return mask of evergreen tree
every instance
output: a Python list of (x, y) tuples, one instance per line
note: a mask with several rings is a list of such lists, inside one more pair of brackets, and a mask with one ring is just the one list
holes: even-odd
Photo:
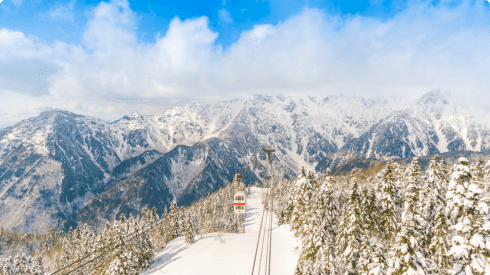
[(39, 257), (36, 257), (34, 264), (32, 268), (31, 273), (33, 275), (42, 275), (46, 274), (44, 272), (43, 259), (41, 256), (37, 256)]
[(483, 189), (485, 195), (486, 193), (487, 197), (490, 196), (490, 159), (489, 159), (484, 167), (483, 178)]
[(395, 179), (393, 175), (394, 164), (391, 158), (388, 161), (386, 166), (382, 173), (381, 178), (378, 183), (379, 197), (379, 204), (380, 212), (379, 217), (380, 225), (379, 223), (380, 231), (384, 233), (381, 239), (385, 241), (386, 244), (390, 244), (394, 242), (397, 231), (397, 226), (396, 205), (395, 207), (396, 197), (398, 192), (395, 183)]
[[(430, 229), (432, 225), (432, 213), (427, 213), (427, 216), (423, 216), (423, 212), (425, 207), (424, 203), (432, 197), (429, 189), (423, 187), (429, 185), (423, 183), (421, 172), (421, 168), (417, 158), (414, 158), (406, 170), (408, 178), (406, 194), (409, 192), (414, 195), (405, 196), (405, 205), (408, 203), (412, 204), (411, 209), (414, 219), (414, 227), (413, 229), (416, 234), (418, 244), (425, 258), (429, 255), (429, 247), (431, 235), (432, 233)], [(433, 211), (434, 206), (430, 206), (429, 209)], [(407, 203), (407, 197), (409, 200)], [(429, 220), (425, 219), (429, 217)]]
[(435, 219), (431, 231), (432, 235), (431, 242), (429, 246), (430, 251), (431, 259), (438, 268), (442, 270), (446, 270), (449, 267), (450, 261), (448, 254), (448, 241), (447, 241), (449, 234), (448, 223), (445, 212), (445, 208), (441, 206), (436, 208)]
[(72, 245), (68, 237), (66, 237), (65, 239), (64, 237), (63, 243), (61, 248), (61, 252), (60, 267), (63, 267), (71, 263), (72, 261)]
[(146, 228), (145, 225), (146, 224), (143, 220), (139, 220), (135, 222), (135, 231), (138, 232), (134, 248), (132, 252), (133, 257), (135, 258), (134, 262), (135, 264), (134, 269), (140, 271), (146, 270), (150, 267), (153, 262), (154, 258), (154, 248), (152, 240), (150, 235), (148, 231), (144, 230)]
[(171, 240), (178, 237), (179, 235), (179, 220), (178, 209), (177, 205), (175, 201), (172, 201), (171, 203), (169, 215), (169, 235)]
[(419, 172), (418, 160), (415, 157), (408, 169), (409, 175), (408, 185), (406, 189), (404, 207), (402, 215), (402, 224), (400, 232), (397, 234), (396, 243), (392, 250), (393, 259), (392, 260), (392, 265), (390, 269), (390, 274), (396, 275), (407, 274), (413, 275), (418, 274), (422, 275), (426, 274), (428, 269), (423, 249), (419, 244), (419, 240), (421, 239), (421, 233), (416, 229), (420, 228), (418, 216), (417, 204), (420, 188), (418, 180)]
[(452, 247), (448, 253), (456, 258), (456, 262), (453, 268), (453, 273), (457, 275), (468, 274), (473, 274), (477, 275), (490, 274), (490, 267), (489, 263), (490, 251), (487, 246), (486, 242), (490, 225), (488, 221), (488, 205), (484, 202), (480, 200), (482, 191), (477, 185), (472, 182), (472, 176), (469, 169), (467, 159), (460, 157), (458, 166), (456, 165), (449, 184), (449, 190), (447, 194), (447, 201), (453, 223), (450, 227), (453, 236), (452, 241)]
[(3, 274), (6, 275), (16, 275), (15, 267), (13, 258), (11, 257), (13, 256), (9, 256), (5, 262), (4, 263), (2, 269)]
[(447, 219), (445, 210), (446, 206), (446, 185), (445, 173), (442, 169), (441, 164), (443, 160), (440, 160), (438, 155), (431, 158), (427, 172), (427, 180), (424, 199), (424, 214), (426, 218), (429, 232), (425, 232), (429, 236), (428, 251), (430, 259), (439, 270), (439, 273), (449, 267), (448, 244), (448, 227), (449, 225)]
[(289, 202), (292, 207), (290, 224), (294, 232), (296, 237), (304, 236), (304, 231), (310, 205), (310, 201), (312, 196), (312, 186), (309, 178), (307, 178), (305, 171), (303, 167), (301, 172), (290, 194)]
[(14, 259), (14, 265), (16, 273), (17, 274), (29, 274), (31, 269), (31, 267), (25, 254), (23, 253), (19, 253), (21, 254), (17, 254)]
[(479, 188), (483, 190), (485, 186), (484, 187), (484, 182), (483, 184), (485, 174), (484, 167), (484, 162), (482, 158), (480, 157), (478, 160), (471, 165), (470, 170), (473, 173), (472, 178), (473, 183), (477, 185)]
[(342, 215), (337, 236), (337, 246), (338, 262), (343, 265), (346, 274), (358, 274), (358, 263), (360, 255), (363, 235), (363, 219), (361, 216), (362, 209), (360, 197), (359, 186), (357, 175), (357, 168), (352, 172), (352, 176), (350, 180), (351, 190), (347, 208)]
[(387, 266), (386, 262), (384, 249), (378, 244), (379, 236), (379, 223), (377, 217), (377, 204), (374, 191), (367, 188), (362, 189), (362, 195), (360, 201), (361, 220), (363, 235), (361, 246), (361, 252), (359, 256), (359, 273), (367, 275), (372, 274), (385, 274), (387, 270)]
[(185, 242), (186, 244), (190, 244), (194, 242), (195, 237), (194, 228), (192, 224), (190, 219), (188, 218), (187, 217), (185, 232)]
[(326, 173), (323, 177), (323, 182), (316, 199), (316, 205), (315, 207), (317, 220), (314, 234), (318, 236), (318, 241), (320, 246), (316, 256), (316, 260), (313, 266), (313, 273), (323, 275), (334, 274), (337, 269), (335, 255), (335, 237), (336, 225), (338, 214), (337, 203), (334, 196), (334, 181), (329, 169)]
[(305, 193), (304, 201), (306, 206), (307, 206), (306, 211), (304, 214), (305, 218), (301, 227), (301, 234), (300, 232), (302, 247), (298, 264), (303, 274), (312, 274), (313, 270), (313, 266), (316, 260), (316, 255), (321, 244), (321, 237), (319, 234), (321, 223), (320, 217), (316, 216), (315, 209), (314, 195), (313, 191), (317, 185), (316, 181), (312, 173), (310, 172), (307, 177), (311, 186), (309, 192)]

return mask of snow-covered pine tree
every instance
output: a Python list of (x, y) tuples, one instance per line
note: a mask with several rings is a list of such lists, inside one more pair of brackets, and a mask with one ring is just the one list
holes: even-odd
[(38, 256), (36, 257), (31, 270), (31, 274), (34, 275), (43, 275), (45, 274), (44, 270), (43, 259), (41, 256)]
[(362, 195), (360, 197), (360, 205), (361, 203), (360, 212), (361, 212), (360, 216), (362, 220), (361, 225), (362, 223), (363, 236), (361, 244), (358, 269), (360, 274), (366, 275), (375, 274), (385, 274), (387, 270), (387, 266), (385, 256), (385, 251), (378, 243), (380, 233), (379, 230), (379, 222), (377, 216), (378, 210), (376, 198), (374, 191), (370, 189), (366, 186), (362, 191)]
[(194, 228), (192, 224), (190, 219), (188, 218), (186, 219), (185, 236), (185, 243), (187, 244), (191, 244), (194, 242), (195, 236)]
[(92, 253), (94, 244), (95, 236), (90, 226), (86, 224), (81, 225), (80, 236), (80, 247), (82, 255), (84, 256), (90, 253)]
[(59, 267), (63, 267), (71, 263), (72, 261), (72, 252), (73, 248), (70, 239), (67, 237), (63, 239), (63, 241), (61, 249), (61, 255)]
[(316, 216), (318, 220), (315, 224), (314, 234), (318, 236), (318, 242), (320, 243), (320, 247), (317, 253), (316, 260), (313, 266), (313, 274), (327, 275), (334, 274), (337, 269), (335, 255), (335, 237), (336, 225), (338, 214), (337, 203), (334, 194), (334, 186), (333, 188), (334, 181), (329, 168), (324, 176), (322, 176), (322, 183), (320, 189), (317, 194), (315, 208), (316, 212)]
[(448, 240), (449, 226), (446, 215), (446, 199), (447, 185), (445, 177), (446, 172), (442, 170), (440, 157), (437, 154), (430, 159), (429, 166), (426, 172), (427, 178), (423, 191), (423, 214), (427, 222), (427, 236), (429, 236), (428, 251), (428, 255), (426, 255), (433, 264), (434, 268), (438, 269), (439, 274), (442, 271), (447, 269), (449, 265), (448, 246)]
[(136, 247), (132, 246), (133, 242), (128, 245), (123, 237), (127, 236), (128, 232), (133, 230), (129, 224), (132, 220), (132, 216), (131, 214), (127, 220), (124, 215), (125, 214), (121, 214), (119, 221), (115, 221), (112, 230), (111, 234), (113, 239), (117, 241), (117, 247), (114, 251), (113, 256), (108, 266), (109, 266), (105, 273), (108, 275), (137, 274), (138, 270), (134, 267), (138, 265), (134, 262), (139, 260), (133, 256), (132, 251)]
[[(433, 222), (432, 218), (432, 213), (426, 213), (431, 220), (427, 220), (423, 213), (425, 206), (425, 201), (431, 197), (431, 192), (427, 187), (427, 183), (424, 183), (418, 158), (415, 157), (407, 168), (406, 173), (408, 178), (407, 181), (407, 191), (415, 193), (414, 197), (409, 196), (410, 201), (408, 202), (413, 204), (412, 213), (414, 217), (414, 228), (418, 244), (425, 257), (429, 256), (429, 248), (431, 233), (430, 227)], [(405, 206), (407, 203), (407, 197), (405, 194)], [(433, 212), (433, 205), (428, 208)]]
[(477, 275), (490, 274), (490, 250), (487, 245), (489, 233), (490, 223), (488, 220), (488, 206), (485, 202), (481, 201), (481, 190), (477, 185), (472, 182), (472, 176), (466, 158), (460, 158), (457, 165), (456, 164), (449, 185), (449, 190), (447, 194), (447, 201), (448, 207), (453, 223), (450, 227), (452, 234), (452, 246), (448, 253), (456, 258), (452, 273), (458, 275), (468, 275), (472, 274)]
[(350, 181), (350, 194), (346, 209), (342, 215), (336, 238), (337, 246), (337, 258), (342, 273), (351, 274), (358, 274), (358, 266), (363, 235), (363, 220), (361, 216), (361, 206), (359, 185), (358, 170), (354, 168)]
[(439, 272), (447, 270), (450, 264), (450, 259), (448, 253), (448, 245), (449, 229), (444, 206), (438, 206), (435, 210), (434, 221), (431, 230), (432, 236), (431, 241), (429, 245), (430, 256), (430, 260), (434, 263), (435, 267), (439, 270)]
[(132, 254), (135, 259), (135, 265), (134, 269), (141, 271), (145, 270), (149, 268), (153, 262), (154, 256), (154, 248), (152, 240), (149, 232), (145, 229), (148, 222), (141, 219), (135, 221), (135, 230), (137, 233), (138, 231), (134, 249)]
[(5, 262), (3, 264), (2, 271), (4, 275), (16, 275), (15, 269), (14, 260), (12, 256), (9, 256)]
[[(100, 250), (108, 244), (108, 238), (110, 238), (110, 233), (112, 229), (109, 223), (110, 222), (106, 222), (103, 229), (98, 231), (100, 232), (99, 233), (95, 239), (94, 244), (94, 251)], [(103, 261), (98, 261), (100, 262), (96, 262), (93, 268), (95, 270), (99, 273), (100, 275), (105, 268), (106, 268), (107, 264), (107, 263)], [(92, 260), (99, 256), (102, 253), (94, 253), (90, 258), (90, 260)]]
[(402, 223), (400, 231), (397, 235), (395, 244), (392, 248), (390, 253), (392, 256), (389, 274), (398, 275), (423, 275), (427, 274), (427, 264), (423, 250), (419, 243), (421, 232), (416, 229), (420, 228), (417, 205), (420, 192), (419, 179), (420, 167), (416, 158), (414, 158), (407, 171), (409, 177), (406, 189), (404, 207), (402, 214)]
[(31, 269), (31, 267), (26, 256), (23, 252), (21, 252), (14, 257), (14, 265), (16, 273), (17, 274), (29, 274)]
[(484, 170), (483, 173), (483, 190), (484, 194), (488, 197), (490, 196), (490, 158), (486, 163), (483, 169)]
[(310, 201), (313, 194), (312, 186), (310, 181), (311, 180), (307, 178), (306, 173), (303, 167), (301, 172), (293, 188), (290, 193), (290, 197), (289, 200), (292, 207), (290, 223), (291, 227), (294, 232), (296, 237), (302, 237), (304, 229), (303, 225), (306, 224), (307, 216), (309, 211)]
[(380, 232), (384, 233), (381, 239), (385, 241), (387, 247), (394, 242), (398, 229), (397, 227), (398, 223), (396, 213), (396, 205), (395, 205), (397, 193), (398, 193), (393, 174), (394, 165), (392, 159), (390, 158), (387, 163), (385, 169), (381, 172), (381, 177), (378, 182), (379, 198), (379, 207), (380, 211), (379, 216), (379, 222)]
[(184, 206), (182, 206), (179, 208), (178, 215), (178, 236), (181, 236), (185, 234), (186, 213), (186, 210)]
[(300, 255), (299, 263), (298, 265), (303, 274), (312, 274), (316, 260), (316, 255), (322, 243), (320, 233), (320, 227), (322, 222), (320, 217), (316, 215), (316, 210), (318, 206), (314, 199), (317, 197), (314, 193), (315, 187), (318, 185), (312, 173), (310, 171), (308, 174), (308, 178), (312, 187), (311, 194), (308, 205), (307, 212), (305, 213), (306, 217), (305, 224), (302, 225), (302, 229), (301, 238), (302, 247)]
[(483, 190), (484, 188), (483, 182), (485, 174), (484, 173), (484, 160), (480, 157), (478, 160), (473, 163), (470, 167), (470, 172), (471, 170), (473, 175), (472, 178), (473, 183), (477, 184), (478, 187)]
[(176, 202), (173, 200), (171, 203), (169, 215), (169, 232), (170, 240), (171, 240), (178, 237), (179, 235), (179, 221), (178, 208)]

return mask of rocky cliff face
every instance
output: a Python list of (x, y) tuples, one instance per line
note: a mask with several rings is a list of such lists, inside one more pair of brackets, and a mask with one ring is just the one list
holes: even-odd
[(262, 181), (266, 155), (261, 151), (264, 144), (273, 144), (276, 148), (273, 159), (275, 169), (288, 176), (294, 176), (304, 165), (306, 169), (320, 171), (328, 167), (332, 168), (355, 158), (368, 158), (383, 159), (390, 156), (403, 158), (464, 150), (483, 152), (490, 152), (490, 110), (477, 109), (454, 102), (438, 91), (431, 91), (416, 101), (402, 104), (393, 104), (381, 99), (367, 99), (355, 96), (332, 96), (321, 98), (302, 96), (292, 97), (255, 95), (226, 102), (180, 106), (154, 116), (131, 113), (112, 123), (59, 110), (49, 111), (0, 131), (0, 226), (27, 231), (44, 230), (52, 226), (64, 228), (77, 222), (100, 221), (104, 219), (111, 219), (121, 213), (136, 213), (143, 207), (156, 207), (160, 210), (174, 198), (180, 204), (187, 204), (231, 181), (234, 173), (240, 172), (246, 175), (246, 183)]

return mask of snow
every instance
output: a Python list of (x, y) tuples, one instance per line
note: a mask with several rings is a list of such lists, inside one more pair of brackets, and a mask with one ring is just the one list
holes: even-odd
[[(248, 206), (244, 234), (224, 233), (223, 239), (225, 243), (221, 243), (216, 239), (217, 233), (213, 233), (201, 237), (196, 235), (196, 241), (190, 245), (185, 245), (185, 237), (179, 237), (168, 243), (164, 250), (157, 254), (153, 266), (142, 275), (150, 275), (169, 274), (176, 275), (193, 274), (207, 275), (222, 274), (247, 275), (251, 274), (257, 242), (263, 208), (260, 195), (265, 189), (251, 187), (251, 193), (247, 199)], [(275, 216), (273, 220), (272, 239), (271, 274), (293, 275), (299, 255), (295, 248), (299, 246), (299, 241), (294, 237), (289, 225), (277, 226), (277, 220)], [(260, 271), (263, 272), (265, 267), (265, 247)], [(261, 259), (257, 258), (254, 274), (258, 274), (258, 263)], [(260, 246), (257, 254), (260, 255)]]

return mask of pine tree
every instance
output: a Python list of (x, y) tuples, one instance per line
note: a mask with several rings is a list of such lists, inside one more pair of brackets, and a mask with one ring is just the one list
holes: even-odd
[(39, 257), (36, 257), (34, 264), (32, 268), (31, 273), (33, 275), (42, 275), (46, 274), (44, 272), (43, 259), (41, 256), (37, 256)]
[(350, 182), (351, 187), (350, 190), (350, 194), (347, 208), (342, 215), (337, 236), (337, 246), (338, 262), (343, 265), (343, 269), (349, 274), (358, 274), (358, 263), (360, 255), (363, 235), (363, 220), (361, 216), (362, 211), (361, 206), (359, 187), (359, 180), (357, 177), (358, 170), (354, 168)]
[(484, 162), (482, 158), (480, 157), (478, 160), (471, 165), (470, 170), (473, 174), (472, 179), (473, 183), (477, 185), (479, 188), (483, 190), (484, 189), (484, 185), (483, 183), (485, 174), (484, 167)]
[(188, 244), (192, 244), (194, 241), (195, 237), (194, 228), (192, 224), (190, 219), (188, 217), (186, 220), (185, 237), (185, 243)]
[(447, 240), (449, 235), (448, 223), (445, 212), (445, 208), (442, 206), (436, 207), (435, 218), (431, 231), (432, 235), (431, 242), (429, 246), (430, 251), (431, 259), (439, 269), (445, 270), (449, 267), (450, 261), (448, 254), (448, 244)]
[(20, 253), (19, 255), (18, 253), (14, 259), (14, 265), (16, 273), (17, 274), (29, 274), (31, 269), (31, 267), (25, 254), (24, 253)]
[(306, 222), (307, 218), (307, 213), (310, 205), (310, 201), (312, 196), (312, 186), (309, 178), (307, 178), (304, 168), (302, 170), (290, 194), (289, 202), (292, 207), (290, 224), (292, 229), (295, 233), (295, 237), (303, 236)]
[(65, 238), (64, 238), (61, 250), (60, 268), (61, 267), (63, 267), (71, 263), (72, 261), (72, 250), (73, 250), (71, 242), (69, 238), (67, 237)]
[(418, 217), (417, 202), (420, 190), (418, 179), (419, 169), (418, 162), (415, 157), (408, 169), (409, 175), (408, 185), (406, 189), (404, 207), (402, 215), (402, 224), (400, 232), (397, 235), (396, 244), (392, 249), (391, 253), (393, 256), (392, 262), (393, 264), (390, 269), (390, 274), (396, 275), (407, 274), (415, 275), (416, 274), (424, 275), (427, 271), (427, 265), (423, 249), (419, 243), (421, 233), (416, 229), (420, 227)]
[(452, 247), (448, 253), (456, 258), (456, 262), (453, 268), (453, 273), (457, 275), (468, 274), (473, 274), (477, 275), (490, 274), (490, 267), (489, 263), (490, 251), (486, 244), (490, 222), (488, 222), (488, 206), (485, 202), (481, 201), (481, 190), (477, 185), (472, 182), (472, 176), (468, 166), (468, 160), (460, 157), (458, 166), (456, 165), (449, 184), (449, 190), (447, 194), (447, 201), (453, 223), (450, 227), (453, 236), (452, 241)]
[(169, 235), (171, 239), (171, 240), (177, 238), (179, 235), (179, 220), (178, 209), (177, 205), (175, 201), (172, 201), (171, 203), (169, 215)]
[(138, 232), (136, 240), (134, 250), (133, 248), (132, 254), (135, 259), (135, 265), (134, 269), (140, 271), (146, 270), (150, 267), (153, 262), (154, 258), (154, 249), (153, 242), (150, 235), (148, 231), (144, 230), (146, 222), (141, 219), (135, 222), (135, 231)]
[(397, 231), (397, 222), (398, 224), (396, 213), (396, 197), (398, 192), (395, 183), (395, 179), (393, 175), (394, 164), (391, 158), (388, 161), (386, 166), (382, 173), (381, 178), (378, 183), (378, 189), (380, 193), (379, 202), (380, 213), (379, 215), (380, 227), (380, 231), (384, 233), (383, 240), (385, 240), (386, 244), (390, 244), (394, 242)]
[(14, 261), (12, 257), (13, 256), (9, 256), (6, 261), (5, 260), (2, 269), (2, 271), (4, 275), (16, 275)]
[(372, 274), (385, 274), (387, 270), (387, 266), (386, 262), (384, 249), (378, 245), (379, 235), (379, 223), (377, 217), (377, 204), (375, 194), (372, 189), (364, 188), (362, 191), (362, 195), (360, 200), (361, 208), (360, 207), (361, 213), (363, 236), (361, 244), (361, 252), (359, 256), (359, 273), (367, 275)]
[[(413, 196), (409, 196), (409, 203), (413, 204), (412, 212), (414, 217), (414, 227), (413, 229), (416, 233), (418, 245), (426, 258), (429, 254), (429, 247), (431, 234), (430, 227), (432, 224), (432, 214), (427, 213), (427, 216), (423, 216), (423, 212), (425, 207), (425, 201), (431, 197), (429, 189), (424, 189), (424, 185), (428, 185), (423, 183), (421, 172), (421, 168), (417, 158), (413, 158), (413, 159), (406, 171), (408, 177), (407, 188), (406, 192), (410, 192), (414, 194)], [(433, 212), (433, 205), (428, 208)], [(407, 204), (407, 196), (405, 196), (405, 204)], [(425, 219), (429, 217), (429, 220)], [(429, 197), (425, 196), (429, 195)]]
[(316, 181), (312, 173), (310, 172), (307, 177), (310, 185), (309, 189), (304, 191), (302, 199), (306, 206), (305, 211), (303, 214), (304, 218), (302, 222), (303, 223), (300, 228), (300, 238), (302, 245), (302, 247), (299, 258), (298, 265), (303, 274), (312, 274), (313, 270), (313, 266), (316, 260), (316, 255), (321, 244), (321, 236), (319, 236), (319, 225), (322, 221), (316, 216), (315, 209), (315, 203), (314, 199), (315, 197), (313, 191), (317, 185)]
[[(100, 250), (108, 244), (108, 240), (110, 233), (112, 229), (109, 223), (110, 222), (106, 222), (104, 227), (103, 229), (99, 231), (99, 233), (96, 238), (94, 244), (94, 251)], [(106, 267), (107, 262), (101, 261), (97, 263), (96, 263), (93, 269), (98, 271), (100, 275), (102, 272)], [(90, 258), (91, 261), (100, 255), (99, 253), (95, 253)]]
[(424, 198), (424, 215), (427, 221), (428, 228), (429, 232), (427, 232), (429, 237), (428, 250), (429, 257), (436, 268), (441, 270), (445, 270), (449, 267), (448, 242), (449, 225), (447, 219), (445, 210), (446, 206), (446, 185), (445, 173), (442, 169), (441, 164), (443, 160), (439, 160), (439, 156), (437, 155), (431, 158), (427, 172), (427, 181), (425, 190), (423, 191), (426, 195)]
[(315, 207), (317, 220), (314, 232), (318, 237), (319, 249), (317, 253), (316, 260), (313, 266), (313, 273), (324, 275), (334, 274), (337, 269), (335, 255), (335, 237), (336, 225), (338, 214), (337, 203), (334, 196), (333, 179), (329, 169), (323, 177), (323, 182), (316, 199), (316, 205)]
[(483, 171), (483, 189), (484, 195), (485, 193), (487, 197), (490, 196), (490, 158), (485, 165)]

